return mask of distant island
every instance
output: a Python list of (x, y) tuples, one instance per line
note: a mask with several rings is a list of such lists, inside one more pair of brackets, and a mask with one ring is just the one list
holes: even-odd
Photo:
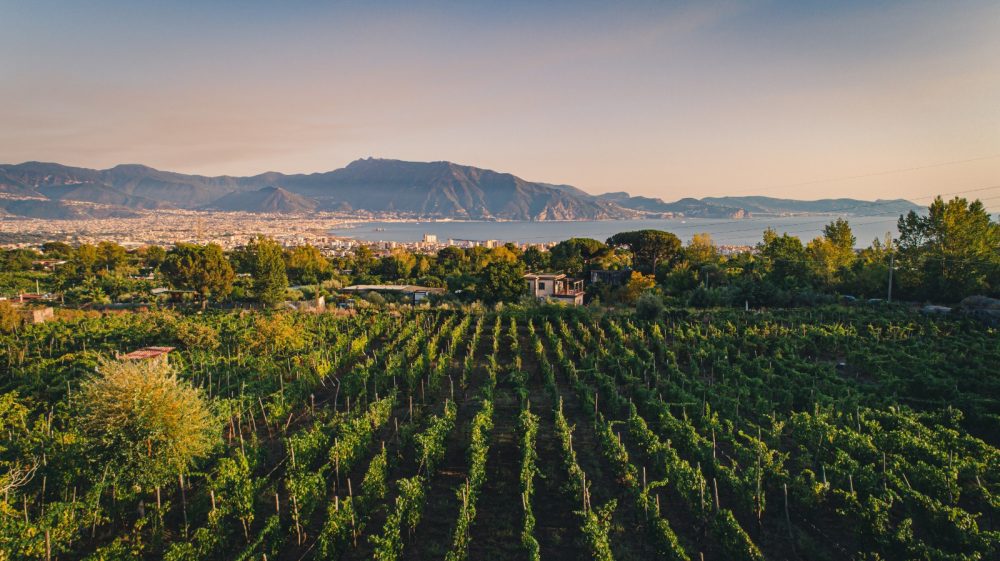
[(600, 220), (684, 217), (734, 219), (762, 216), (816, 215), (829, 214), (860, 216), (897, 215), (922, 208), (904, 199), (865, 201), (845, 198), (804, 201), (757, 196), (685, 198), (672, 202), (620, 192), (593, 195), (572, 186), (527, 181), (511, 174), (447, 162), (415, 162), (370, 158), (356, 160), (343, 168), (324, 173), (290, 174), (271, 172), (248, 177), (187, 175), (131, 164), (100, 170), (66, 166), (55, 163), (30, 162), (14, 165), (0, 165), (0, 217), (8, 216), (58, 220), (133, 217), (143, 212), (163, 209), (292, 214), (308, 214), (320, 212), (353, 213), (400, 219), (509, 220), (543, 221), (558, 220)]

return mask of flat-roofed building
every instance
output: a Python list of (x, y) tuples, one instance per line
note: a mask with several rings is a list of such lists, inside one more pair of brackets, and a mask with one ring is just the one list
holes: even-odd
[(583, 280), (571, 278), (561, 273), (528, 273), (523, 277), (528, 287), (529, 294), (540, 300), (549, 300), (561, 302), (572, 305), (582, 305), (584, 297)]

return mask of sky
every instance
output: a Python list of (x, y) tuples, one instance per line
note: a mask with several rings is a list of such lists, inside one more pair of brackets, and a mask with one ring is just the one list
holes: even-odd
[(185, 173), (247, 175), (273, 170), (288, 173), (330, 171), (362, 157), (455, 162), (509, 172), (529, 180), (571, 184), (593, 193), (620, 191), (666, 199), (752, 194), (809, 199), (831, 197), (906, 198), (925, 204), (936, 193), (967, 193), (1000, 208), (1000, 7), (999, 1), (817, 2), (416, 2), (212, 1), (0, 0), (0, 162), (50, 161), (99, 169), (132, 162)]

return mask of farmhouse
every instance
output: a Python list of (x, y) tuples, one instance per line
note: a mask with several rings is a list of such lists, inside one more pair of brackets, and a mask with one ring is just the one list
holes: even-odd
[(583, 304), (584, 293), (582, 280), (570, 278), (560, 273), (530, 273), (523, 276), (528, 286), (529, 294), (540, 300), (550, 300), (578, 306)]
[(441, 294), (446, 292), (446, 289), (420, 286), (416, 285), (352, 285), (341, 289), (341, 292), (352, 293), (362, 293), (371, 292), (404, 294), (409, 296), (414, 304), (426, 299), (432, 294)]

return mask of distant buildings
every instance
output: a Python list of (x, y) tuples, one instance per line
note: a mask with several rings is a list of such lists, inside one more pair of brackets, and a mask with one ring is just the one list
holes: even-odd
[(418, 303), (426, 299), (432, 294), (441, 294), (446, 292), (446, 289), (413, 285), (392, 285), (384, 284), (382, 285), (354, 285), (342, 288), (341, 292), (360, 294), (370, 292), (403, 294), (409, 296), (414, 304)]
[(66, 264), (67, 260), (53, 259), (40, 259), (32, 262), (32, 264), (35, 269), (49, 272), (55, 271), (58, 267)]
[(282, 304), (287, 309), (308, 313), (323, 313), (326, 309), (326, 301), (324, 296), (320, 296), (316, 298), (297, 301), (287, 301)]
[(528, 286), (529, 294), (540, 300), (547, 300), (560, 302), (571, 305), (583, 305), (584, 294), (583, 281), (579, 279), (568, 278), (564, 273), (530, 273), (523, 276)]

